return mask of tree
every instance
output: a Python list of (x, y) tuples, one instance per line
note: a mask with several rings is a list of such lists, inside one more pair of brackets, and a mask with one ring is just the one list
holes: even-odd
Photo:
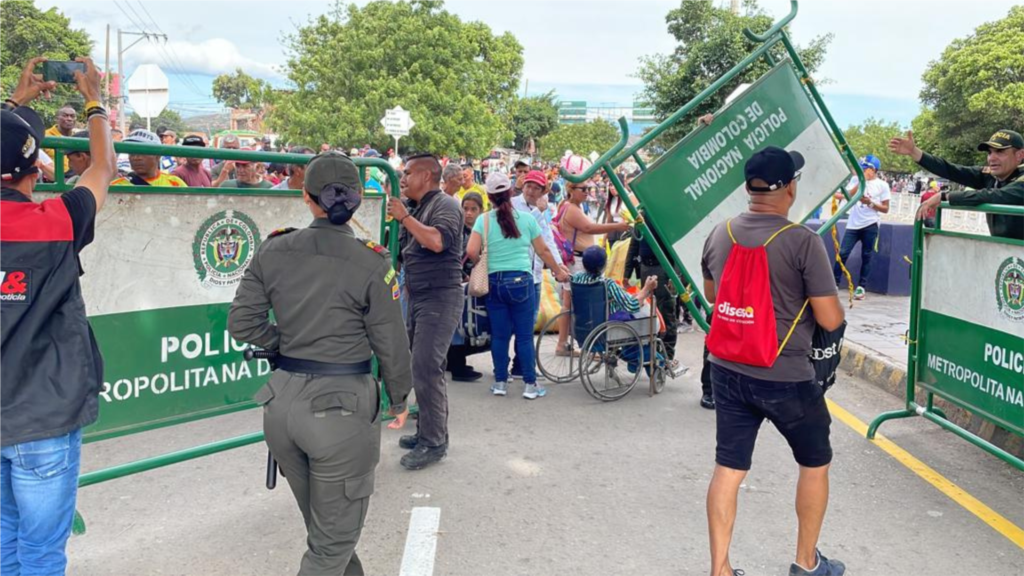
[(844, 132), (847, 141), (854, 153), (861, 157), (870, 153), (880, 159), (883, 171), (910, 173), (916, 172), (919, 168), (909, 157), (897, 155), (889, 151), (888, 146), (890, 139), (905, 132), (906, 128), (902, 127), (896, 122), (887, 123), (873, 118), (869, 118), (861, 124), (848, 127)]
[(536, 140), (546, 135), (558, 127), (558, 110), (555, 103), (556, 95), (553, 90), (545, 94), (519, 99), (513, 109), (511, 117), (511, 130), (514, 136), (514, 146), (521, 150), (525, 149), (530, 139)]
[(230, 108), (260, 108), (271, 100), (273, 92), (271, 85), (266, 81), (249, 76), (240, 68), (236, 68), (235, 74), (223, 74), (215, 78), (212, 85), (212, 95), (219, 102)]
[[(188, 125), (178, 112), (165, 108), (158, 116), (150, 120), (150, 126), (155, 133), (158, 128), (162, 126), (175, 131), (180, 138), (186, 133), (191, 131)], [(130, 117), (129, 122), (129, 127), (140, 127), (145, 128), (146, 124), (146, 119), (133, 112)]]
[[(11, 94), (28, 59), (37, 56), (45, 56), (52, 60), (72, 60), (78, 56), (89, 56), (92, 48), (92, 41), (84, 30), (71, 28), (70, 20), (54, 7), (44, 12), (37, 8), (32, 0), (4, 0), (0, 5), (0, 86), (6, 97)], [(51, 99), (39, 98), (31, 105), (49, 125), (55, 121), (56, 111), (65, 104), (72, 104), (80, 113), (85, 101), (72, 84), (61, 84)]]
[(565, 150), (572, 150), (577, 154), (585, 157), (595, 151), (601, 155), (614, 145), (619, 137), (619, 130), (610, 123), (602, 119), (598, 119), (592, 122), (560, 125), (556, 130), (541, 138), (539, 146), (541, 158), (545, 160), (557, 160), (564, 154)]
[(977, 164), (980, 157), (976, 149), (978, 143), (986, 140), (995, 131), (1002, 128), (1020, 130), (1024, 122), (1024, 6), (1014, 6), (1004, 19), (981, 25), (968, 37), (954, 40), (944, 51), (939, 60), (931, 62), (922, 77), (924, 84), (920, 97), (927, 110), (913, 124), (925, 129), (924, 138), (931, 147), (924, 149), (961, 164)]
[(494, 145), (509, 140), (508, 120), (523, 67), (522, 46), (509, 32), (496, 37), (483, 22), (466, 22), (444, 10), (441, 0), (418, 0), (395, 2), (375, 0), (363, 6), (339, 3), (327, 14), (311, 20), (285, 39), (288, 51), (287, 74), (296, 87), (294, 93), (281, 95), (270, 122), (287, 141), (317, 144), (323, 142), (347, 147), (370, 143), (382, 148), (391, 142), (379, 122), (386, 110), (401, 105), (416, 123), (409, 136), (402, 138), (403, 148), (453, 155), (486, 156)]
[[(680, 109), (757, 48), (758, 44), (750, 41), (742, 34), (745, 27), (759, 33), (767, 30), (774, 22), (773, 18), (758, 7), (756, 0), (744, 0), (745, 14), (734, 15), (727, 7), (719, 7), (710, 0), (682, 0), (680, 7), (670, 11), (666, 17), (669, 31), (679, 43), (673, 53), (666, 55), (654, 55), (643, 58), (637, 74), (644, 84), (644, 99), (654, 108), (656, 116), (663, 119)], [(770, 66), (760, 58), (756, 63), (694, 109), (673, 128), (664, 133), (662, 144), (671, 145), (692, 129), (698, 117), (715, 111), (723, 105), (725, 97), (741, 83), (751, 83), (766, 73)], [(815, 37), (805, 49), (796, 48), (809, 73), (813, 73), (823, 61), (832, 34)], [(779, 46), (774, 54), (778, 61), (785, 56), (784, 50)]]

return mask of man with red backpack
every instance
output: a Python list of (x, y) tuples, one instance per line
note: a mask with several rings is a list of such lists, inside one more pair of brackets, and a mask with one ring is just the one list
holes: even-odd
[(728, 554), (736, 514), (738, 490), (750, 468), (753, 450), (760, 425), (767, 418), (787, 440), (800, 467), (796, 504), (799, 527), (796, 558), (789, 571), (790, 576), (840, 576), (846, 572), (843, 563), (823, 557), (816, 547), (828, 500), (828, 469), (833, 455), (829, 439), (831, 421), (822, 387), (815, 383), (815, 371), (808, 356), (816, 324), (831, 332), (842, 325), (844, 318), (828, 257), (821, 239), (810, 229), (788, 221), (788, 213), (795, 200), (803, 156), (775, 147), (768, 147), (754, 154), (745, 165), (746, 189), (749, 195), (749, 211), (716, 226), (706, 241), (702, 260), (705, 294), (713, 309), (713, 322), (707, 339), (717, 423), (716, 467), (708, 490), (707, 504), (713, 576), (734, 575)]

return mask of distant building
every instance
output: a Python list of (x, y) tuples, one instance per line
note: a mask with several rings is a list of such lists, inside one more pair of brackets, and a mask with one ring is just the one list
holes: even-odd
[(652, 107), (641, 103), (635, 103), (631, 106), (627, 107), (612, 104), (591, 106), (585, 101), (562, 101), (558, 103), (559, 124), (575, 124), (589, 122), (599, 118), (614, 123), (621, 117), (625, 117), (629, 124), (631, 134), (640, 134), (650, 127), (657, 124)]

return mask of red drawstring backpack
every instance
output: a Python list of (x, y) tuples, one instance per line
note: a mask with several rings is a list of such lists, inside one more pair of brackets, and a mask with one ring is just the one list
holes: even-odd
[(763, 245), (751, 248), (738, 244), (731, 232), (731, 219), (727, 224), (727, 230), (733, 245), (728, 256), (716, 293), (716, 303), (707, 342), (708, 351), (719, 359), (742, 364), (763, 367), (771, 367), (786, 345), (810, 300), (806, 300), (785, 338), (780, 345), (778, 341), (774, 308), (770, 287), (770, 279), (766, 248), (779, 234), (796, 225), (791, 223), (773, 234)]

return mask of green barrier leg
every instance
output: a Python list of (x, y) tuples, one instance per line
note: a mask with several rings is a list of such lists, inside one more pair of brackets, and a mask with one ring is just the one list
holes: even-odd
[(938, 415), (920, 408), (919, 412), (921, 416), (974, 445), (1003, 460), (1019, 470), (1024, 471), (1024, 461), (983, 439), (973, 434), (957, 425)]
[(946, 420), (950, 420), (949, 419), (942, 409), (938, 408), (934, 406), (934, 393), (928, 391), (927, 398), (927, 411), (933, 413)]
[(867, 439), (872, 440), (874, 439), (878, 428), (882, 423), (888, 420), (912, 417), (916, 415), (916, 411), (905, 409), (904, 410), (885, 412), (876, 417), (870, 424), (866, 435)]

